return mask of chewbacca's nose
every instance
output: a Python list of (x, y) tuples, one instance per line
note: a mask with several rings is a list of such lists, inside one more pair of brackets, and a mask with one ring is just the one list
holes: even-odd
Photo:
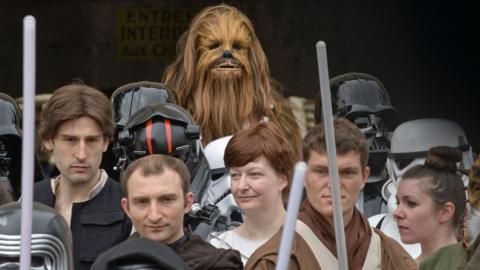
[(225, 50), (223, 53), (222, 57), (227, 58), (232, 58), (232, 52), (229, 50)]

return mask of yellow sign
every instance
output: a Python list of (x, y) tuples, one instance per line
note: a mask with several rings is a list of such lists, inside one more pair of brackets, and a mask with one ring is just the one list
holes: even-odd
[(162, 60), (172, 58), (176, 55), (176, 43), (183, 32), (187, 29), (190, 22), (197, 10), (192, 9), (170, 8), (151, 7), (123, 7), (117, 9), (117, 54), (120, 60)]

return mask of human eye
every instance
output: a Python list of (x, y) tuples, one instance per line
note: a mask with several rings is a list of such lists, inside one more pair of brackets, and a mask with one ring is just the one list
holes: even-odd
[(353, 169), (347, 169), (343, 171), (342, 172), (342, 176), (346, 178), (350, 178), (355, 176), (357, 173), (357, 171)]
[(96, 143), (100, 142), (100, 138), (99, 136), (96, 136), (92, 137), (87, 137), (85, 141), (87, 144), (91, 145), (98, 144)]
[(321, 177), (327, 176), (328, 175), (328, 171), (327, 168), (321, 167), (316, 167), (311, 171), (317, 175)]
[(252, 179), (258, 179), (262, 177), (263, 175), (263, 173), (259, 171), (251, 171), (253, 172), (249, 172), (251, 173), (249, 174)]
[(413, 208), (419, 205), (417, 204), (419, 203), (417, 203), (413, 201), (410, 200), (406, 201), (406, 203), (409, 208)]
[(99, 137), (90, 137), (92, 138), (88, 138), (87, 141), (88, 142), (98, 142), (100, 140)]
[(78, 140), (78, 138), (68, 136), (62, 137), (61, 141), (62, 140), (64, 142), (71, 144), (75, 144)]
[(239, 180), (240, 178), (240, 173), (234, 172), (230, 172), (231, 180), (234, 181)]
[(144, 198), (139, 198), (134, 200), (134, 205), (138, 207), (144, 207), (148, 205), (148, 199)]
[(174, 196), (166, 196), (161, 199), (161, 200), (163, 204), (171, 204), (175, 202), (176, 201), (176, 197)]

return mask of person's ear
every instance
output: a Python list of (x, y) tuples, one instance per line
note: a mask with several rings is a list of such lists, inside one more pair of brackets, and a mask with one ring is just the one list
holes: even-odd
[(184, 213), (187, 214), (190, 210), (193, 203), (193, 194), (192, 192), (188, 192), (185, 196), (185, 204)]
[(280, 181), (279, 186), (279, 190), (281, 191), (285, 189), (288, 185), (288, 180), (286, 176), (284, 175), (279, 175), (279, 179)]
[(121, 200), (121, 206), (126, 214), (127, 214), (127, 216), (131, 219), (130, 217), (129, 208), (128, 198), (124, 197)]
[(451, 202), (446, 202), (443, 206), (441, 210), (440, 209), (439, 222), (442, 224), (449, 222), (453, 217), (455, 212), (455, 205)]
[(370, 172), (371, 172), (369, 167), (367, 165), (364, 169), (363, 167), (362, 174), (362, 189), (361, 187), (362, 191), (366, 183), (369, 176), (370, 176)]
[(103, 148), (103, 152), (106, 152), (108, 148), (109, 142), (110, 144), (110, 139), (106, 137), (104, 137)]
[(53, 139), (46, 139), (42, 140), (42, 141), (44, 145), (46, 150), (48, 151), (52, 151), (54, 146)]

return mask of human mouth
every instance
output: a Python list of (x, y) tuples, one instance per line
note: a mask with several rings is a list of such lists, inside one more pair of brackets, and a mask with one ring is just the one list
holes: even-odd
[(74, 171), (78, 173), (81, 173), (86, 171), (89, 170), (90, 167), (87, 165), (73, 165), (69, 167)]
[(398, 229), (400, 233), (404, 233), (409, 230), (409, 228), (403, 225), (398, 224)]
[[(331, 195), (322, 195), (321, 197), (322, 199), (327, 200), (328, 203), (332, 203), (333, 201), (333, 196)], [(346, 197), (342, 195), (340, 198), (342, 200), (346, 199)]]
[(251, 200), (255, 198), (257, 196), (237, 196), (237, 200), (238, 200), (242, 202), (246, 202)]
[(332, 196), (330, 195), (322, 195), (321, 198), (325, 200), (329, 203), (332, 203)]
[(147, 225), (146, 227), (148, 230), (156, 232), (157, 231), (161, 231), (165, 229), (168, 225), (166, 224), (162, 225)]

